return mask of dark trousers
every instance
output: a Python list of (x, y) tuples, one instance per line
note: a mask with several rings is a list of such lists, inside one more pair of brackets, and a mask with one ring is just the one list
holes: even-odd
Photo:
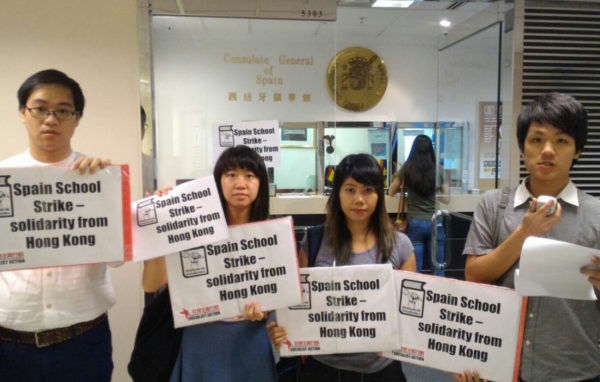
[(400, 361), (394, 361), (381, 371), (374, 373), (361, 373), (337, 369), (316, 361), (313, 357), (307, 357), (306, 362), (300, 373), (300, 381), (303, 382), (407, 382), (403, 373)]
[(113, 368), (111, 337), (108, 320), (104, 320), (101, 324), (84, 333), (64, 342), (46, 347), (38, 348), (33, 344), (23, 344), (12, 341), (0, 341), (0, 381), (23, 382), (35, 382), (39, 381), (50, 382), (82, 381), (91, 382), (110, 382)]

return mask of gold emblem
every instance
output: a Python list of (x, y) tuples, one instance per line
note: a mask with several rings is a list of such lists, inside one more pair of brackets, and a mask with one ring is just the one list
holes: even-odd
[(367, 48), (357, 47), (352, 47), (340, 51), (332, 60), (329, 65), (327, 72), (327, 83), (330, 96), (334, 99), (337, 104), (343, 108), (354, 111), (363, 111), (369, 109), (378, 103), (384, 94), (387, 86), (387, 72), (386, 67), (382, 59), (375, 53)]

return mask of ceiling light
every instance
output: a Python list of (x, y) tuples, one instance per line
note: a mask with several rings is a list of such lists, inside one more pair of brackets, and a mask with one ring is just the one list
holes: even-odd
[(440, 19), (439, 25), (443, 27), (447, 27), (446, 28), (451, 26), (451, 22), (450, 21), (446, 19), (442, 19), (441, 21)]
[(398, 8), (408, 8), (415, 1), (394, 0), (378, 0), (371, 6), (374, 7), (379, 7)]

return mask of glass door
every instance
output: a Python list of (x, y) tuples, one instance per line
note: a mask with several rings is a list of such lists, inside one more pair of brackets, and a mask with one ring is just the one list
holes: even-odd
[(436, 152), (438, 185), (436, 193), (436, 211), (432, 217), (431, 261), (434, 274), (464, 279), (464, 260), (462, 252), (472, 217), (468, 214), (460, 214), (461, 201), (476, 206), (480, 192), (497, 187), (499, 162), (498, 157), (501, 102), (500, 97), (500, 69), (502, 22), (496, 21), (463, 38), (449, 43), (438, 50), (438, 121), (463, 121), (459, 122), (437, 122), (435, 132), (436, 139), (434, 147)]

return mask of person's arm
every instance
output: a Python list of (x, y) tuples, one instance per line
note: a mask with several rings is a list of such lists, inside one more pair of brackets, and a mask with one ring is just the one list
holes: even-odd
[(156, 258), (144, 261), (142, 280), (143, 288), (146, 293), (151, 293), (155, 292), (167, 284), (168, 280), (167, 275), (165, 259), (163, 256)]
[(448, 183), (443, 183), (440, 188), (440, 194), (437, 195), (437, 199), (439, 203), (440, 202), (444, 204), (449, 204), (450, 200), (450, 191)]
[(536, 212), (537, 199), (534, 199), (529, 208), (522, 221), (512, 234), (496, 248), (484, 255), (467, 255), (465, 270), (465, 280), (470, 281), (486, 283), (491, 283), (497, 280), (510, 269), (520, 256), (523, 245), (528, 236), (540, 236), (548, 233), (560, 218), (562, 210), (559, 203), (556, 211), (553, 215), (547, 216), (546, 213), (551, 208), (551, 203), (546, 204)]
[(403, 263), (399, 269), (402, 270), (407, 271), (416, 272), (416, 259), (414, 253), (415, 252), (412, 252), (410, 257)]
[(299, 257), (299, 266), (300, 268), (304, 268), (308, 267), (308, 257), (305, 252), (304, 249), (305, 248), (300, 248)]
[(401, 184), (400, 178), (398, 176), (394, 176), (394, 177), (388, 189), (388, 196), (393, 196), (399, 191)]

